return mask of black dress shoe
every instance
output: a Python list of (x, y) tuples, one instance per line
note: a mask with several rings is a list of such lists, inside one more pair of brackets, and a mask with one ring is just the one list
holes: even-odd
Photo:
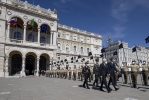
[(109, 93), (112, 91), (108, 90), (108, 94)]
[(119, 88), (115, 88), (115, 91), (119, 90)]
[(90, 89), (88, 86), (87, 89)]
[(112, 91), (112, 90), (109, 86), (109, 90)]
[(83, 85), (84, 88), (87, 88), (85, 87), (87, 86)]
[(100, 89), (100, 91), (105, 91), (102, 89)]

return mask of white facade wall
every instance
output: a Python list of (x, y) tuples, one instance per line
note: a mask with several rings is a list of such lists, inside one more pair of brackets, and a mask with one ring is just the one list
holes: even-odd
[[(28, 55), (30, 55), (34, 56), (35, 60), (35, 71), (39, 71), (40, 62), (40, 57), (43, 56), (46, 58), (46, 68), (55, 69), (59, 66), (50, 66), (49, 64), (53, 62), (57, 62), (58, 60), (58, 56), (60, 56), (60, 60), (63, 60), (67, 58), (67, 59), (69, 63), (69, 67), (75, 67), (73, 66), (79, 67), (85, 63), (83, 62), (82, 64), (81, 59), (85, 57), (85, 61), (90, 61), (90, 64), (94, 64), (93, 63), (96, 57), (99, 57), (102, 45), (102, 37), (99, 35), (82, 30), (67, 26), (58, 24), (57, 12), (56, 10), (52, 11), (49, 9), (45, 9), (40, 7), (39, 5), (35, 6), (31, 4), (29, 4), (26, 0), (25, 2), (16, 0), (1, 0), (0, 5), (0, 33), (1, 31), (0, 38), (0, 77), (6, 76), (10, 76), (10, 71), (12, 67), (12, 59), (13, 55), (18, 54), (22, 57), (22, 71), (24, 76), (24, 71), (26, 67), (26, 59)], [(36, 31), (33, 31), (34, 38), (34, 42), (28, 41), (28, 36), (32, 30), (28, 30), (28, 27), (27, 22), (33, 19), (34, 19), (35, 23), (36, 23), (35, 27)], [(11, 26), (9, 22), (14, 17), (18, 19), (18, 23), (20, 24), (22, 28), (17, 27), (17, 29)], [(40, 30), (40, 26), (42, 25), (44, 24), (48, 25), (50, 32), (46, 35), (47, 34), (41, 32)], [(76, 57), (77, 60), (79, 54), (80, 55), (82, 56), (78, 63), (70, 63), (71, 61), (71, 57)], [(20, 40), (16, 39), (14, 39), (14, 33), (17, 31), (21, 33), (21, 38)], [(94, 60), (89, 59), (87, 51), (87, 47), (93, 54), (94, 58)], [(47, 39), (46, 43), (40, 43), (40, 37), (43, 36)], [(60, 68), (66, 67), (66, 63), (63, 64), (65, 65), (60, 64)], [(61, 45), (60, 51), (57, 47), (59, 42)], [(68, 43), (69, 50), (67, 51), (66, 52), (66, 47)], [(76, 51), (75, 53), (73, 47), (76, 46)], [(83, 52), (81, 52), (81, 47), (83, 47)], [(61, 37), (58, 37), (59, 32), (61, 35)]]

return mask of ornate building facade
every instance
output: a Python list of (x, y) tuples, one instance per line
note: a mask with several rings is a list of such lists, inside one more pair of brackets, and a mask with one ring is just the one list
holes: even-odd
[[(0, 38), (0, 76), (7, 76), (19, 74), (21, 73), (25, 77), (25, 71), (28, 70), (30, 75), (38, 75), (38, 71), (41, 70), (58, 69), (56, 68), (80, 67), (82, 64), (81, 59), (84, 58), (86, 62), (88, 60), (92, 65), (94, 60), (90, 60), (88, 56), (88, 52), (92, 52), (94, 59), (100, 55), (100, 51), (102, 46), (102, 37), (99, 35), (74, 28), (63, 25), (58, 24), (57, 12), (56, 10), (52, 11), (49, 9), (45, 9), (37, 5), (37, 6), (30, 4), (26, 1), (25, 2), (18, 0), (0, 0), (0, 33), (1, 31)], [(46, 25), (46, 31), (41, 29), (41, 27)], [(77, 59), (79, 54), (83, 58)], [(67, 63), (63, 61), (67, 58)], [(73, 64), (71, 59), (73, 56)], [(32, 22), (34, 24), (32, 27)], [(78, 59), (78, 63), (76, 60)]]
[[(139, 46), (140, 48), (141, 49), (134, 52), (132, 52), (132, 49), (136, 46), (130, 47), (129, 48), (128, 43), (119, 41), (114, 41), (110, 43), (109, 43), (105, 50), (106, 52), (103, 53), (103, 57), (108, 59), (108, 61), (111, 57), (115, 57), (116, 59), (116, 61), (121, 67), (123, 62), (127, 62), (128, 65), (130, 65), (134, 59), (136, 62), (141, 64), (143, 61), (143, 60), (148, 61), (148, 51), (145, 47)], [(122, 43), (123, 44), (123, 48), (119, 49), (119, 45)]]

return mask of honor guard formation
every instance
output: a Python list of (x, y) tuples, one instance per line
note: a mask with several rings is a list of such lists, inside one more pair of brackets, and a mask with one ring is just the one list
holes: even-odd
[[(82, 66), (78, 68), (74, 67), (73, 71), (70, 66), (68, 69), (61, 68), (63, 69), (50, 70), (45, 72), (46, 77), (55, 78), (67, 79), (76, 81), (77, 79), (83, 82), (82, 88), (83, 87), (89, 89), (90, 89), (88, 82), (93, 82), (93, 87), (99, 87), (99, 90), (104, 91), (103, 89), (103, 85), (105, 85), (105, 87), (108, 93), (110, 93), (112, 90), (110, 86), (111, 85), (114, 87), (115, 91), (119, 90), (117, 83), (117, 82), (121, 76), (122, 80), (122, 83), (125, 84), (130, 84), (131, 88), (137, 88), (137, 76), (140, 75), (141, 77), (143, 87), (148, 85), (148, 79), (149, 67), (145, 60), (141, 66), (135, 62), (137, 61), (133, 60), (131, 65), (129, 66), (128, 67), (126, 62), (123, 62), (123, 66), (119, 66), (115, 61), (115, 58), (113, 57), (109, 59), (111, 60), (109, 61), (106, 60), (108, 59), (102, 59), (102, 63), (99, 63), (99, 58), (96, 58), (96, 63), (92, 66), (87, 65), (90, 63), (87, 61), (85, 62), (85, 66)], [(140, 72), (140, 67), (143, 70), (141, 71)], [(100, 82), (100, 87), (99, 85)]]

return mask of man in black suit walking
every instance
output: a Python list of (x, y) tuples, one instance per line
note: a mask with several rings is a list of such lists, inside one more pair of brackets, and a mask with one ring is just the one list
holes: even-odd
[(105, 59), (103, 59), (103, 63), (101, 64), (100, 65), (100, 71), (99, 71), (101, 79), (102, 79), (100, 89), (101, 91), (105, 91), (101, 88), (103, 88), (103, 83), (105, 85), (108, 92), (109, 94), (111, 90), (109, 89), (107, 84), (106, 77), (108, 75), (109, 75), (108, 69), (107, 60)]
[(90, 89), (88, 85), (88, 79), (90, 75), (90, 69), (88, 65), (87, 66), (88, 62), (89, 61), (85, 62), (85, 65), (82, 70), (82, 74), (84, 75), (84, 80), (83, 87), (86, 88), (85, 85), (86, 83), (87, 89)]
[(116, 92), (119, 88), (116, 88), (114, 81), (114, 72), (116, 71), (118, 74), (118, 70), (116, 68), (114, 61), (115, 61), (113, 56), (110, 60), (110, 62), (108, 64), (108, 71), (110, 75), (110, 79), (108, 85), (108, 87), (111, 91), (112, 89), (110, 87), (111, 81), (112, 83), (112, 84), (115, 89)]

